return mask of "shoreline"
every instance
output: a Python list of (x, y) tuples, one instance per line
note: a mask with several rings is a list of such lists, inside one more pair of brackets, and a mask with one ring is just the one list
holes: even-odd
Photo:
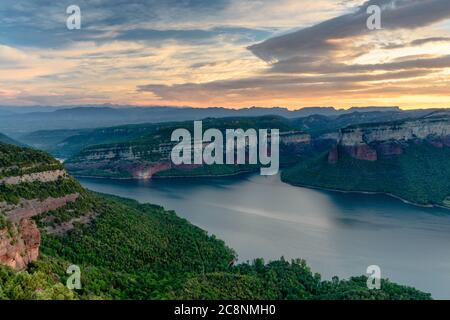
[[(406, 204), (418, 207), (425, 208), (438, 208), (448, 210), (450, 210), (450, 208), (442, 205), (436, 204), (423, 205), (425, 204), (416, 203), (405, 199), (397, 195), (391, 193), (383, 192), (366, 191), (356, 190), (345, 190), (322, 187), (284, 181), (280, 175), (281, 182), (292, 186), (297, 187), (333, 192), (348, 194), (353, 194), (380, 195), (384, 195), (401, 201)], [(90, 176), (71, 174), (76, 178), (96, 179), (113, 180), (124, 180), (147, 181), (155, 180), (186, 179), (195, 179), (218, 178), (234, 177), (243, 175), (248, 174), (255, 173), (255, 170), (247, 170), (228, 174), (214, 175), (203, 175), (181, 176), (153, 176), (147, 179), (142, 178), (142, 179), (130, 177), (112, 177)]]
[(301, 187), (303, 188), (319, 190), (333, 192), (348, 194), (352, 194), (352, 193), (356, 194), (377, 195), (383, 195), (388, 196), (401, 201), (406, 204), (408, 204), (416, 207), (427, 208), (439, 208), (443, 209), (450, 210), (450, 207), (442, 206), (444, 205), (434, 204), (426, 205), (418, 203), (413, 202), (391, 193), (383, 192), (366, 191), (356, 190), (345, 190), (328, 188), (297, 183), (288, 182), (281, 179), (282, 182), (296, 187)]
[(256, 170), (244, 170), (246, 171), (241, 171), (233, 173), (227, 174), (214, 175), (210, 174), (204, 175), (181, 176), (155, 176), (151, 178), (153, 179), (181, 179), (200, 178), (211, 178), (230, 177), (242, 175), (246, 174), (255, 173), (258, 171)]
[(121, 180), (125, 180), (146, 181), (153, 180), (176, 179), (186, 179), (209, 178), (232, 177), (236, 176), (254, 173), (256, 173), (256, 170), (246, 170), (228, 174), (215, 175), (211, 174), (206, 175), (202, 175), (168, 176), (153, 176), (150, 178), (146, 178), (124, 177), (109, 177), (97, 176), (79, 175), (68, 172), (74, 177), (77, 178), (98, 179)]

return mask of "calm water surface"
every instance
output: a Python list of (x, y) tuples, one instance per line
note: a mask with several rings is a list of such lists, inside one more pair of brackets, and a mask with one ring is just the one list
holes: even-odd
[(135, 199), (139, 201), (157, 204), (176, 211), (178, 215), (224, 240), (238, 252), (240, 262), (263, 256), (267, 260), (281, 258), (305, 258), (314, 270), (329, 279), (334, 275), (344, 278), (365, 273), (367, 266), (375, 264), (381, 267), (383, 277), (433, 293), (433, 298), (450, 298), (450, 211), (416, 207), (386, 196), (378, 195), (345, 194), (294, 187), (281, 182), (279, 176), (267, 177), (256, 175), (237, 178), (220, 178), (204, 180), (156, 180), (147, 182), (92, 179), (80, 179), (81, 183), (89, 189)]

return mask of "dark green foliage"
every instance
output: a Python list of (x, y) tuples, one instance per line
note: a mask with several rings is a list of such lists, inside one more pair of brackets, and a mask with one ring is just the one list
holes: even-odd
[(0, 300), (29, 300), (33, 299), (48, 300), (71, 300), (75, 298), (75, 294), (64, 286), (63, 284), (53, 278), (51, 274), (45, 273), (41, 271), (31, 272), (23, 272), (17, 273), (6, 267), (0, 265)]
[[(288, 262), (283, 259), (265, 264), (262, 259), (234, 266), (236, 254), (220, 240), (161, 207), (116, 197), (96, 194), (86, 191), (72, 178), (61, 178), (54, 182), (23, 183), (16, 186), (0, 185), (0, 201), (17, 202), (22, 198), (29, 199), (57, 197), (77, 192), (81, 195), (75, 202), (35, 218), (41, 230), (42, 241), (39, 260), (30, 264), (26, 272), (14, 272), (5, 267), (0, 267), (0, 299), (217, 299), (427, 299), (431, 297), (414, 289), (383, 281), (381, 291), (368, 291), (364, 277), (341, 281), (321, 281), (319, 274), (313, 274), (303, 259)], [(65, 271), (73, 263), (81, 268), (82, 289), (70, 292), (65, 286), (68, 276)], [(63, 235), (48, 234), (45, 230), (49, 226), (57, 228), (59, 224), (90, 215), (96, 218), (92, 221), (74, 224), (74, 228)], [(22, 164), (32, 162), (34, 150), (9, 147), (3, 148), (7, 161), (11, 162), (12, 150), (17, 151)], [(11, 222), (0, 214), (0, 229), (10, 228)], [(46, 163), (46, 154), (37, 154), (38, 163)]]
[(312, 273), (305, 261), (300, 259), (294, 260), (290, 263), (283, 258), (279, 260), (271, 262), (265, 265), (263, 259), (256, 259), (253, 264), (244, 264), (237, 267), (238, 271), (242, 273), (255, 276), (262, 281), (267, 292), (271, 292), (271, 296), (266, 297), (270, 299), (278, 299), (282, 300), (289, 299), (310, 299), (316, 294), (320, 284), (320, 275)]
[(70, 263), (81, 266), (83, 289), (76, 292), (79, 298), (84, 299), (100, 298), (105, 299), (385, 299), (426, 299), (431, 297), (414, 289), (384, 282), (381, 291), (368, 291), (365, 282), (352, 280), (337, 282), (321, 281), (320, 275), (312, 273), (304, 260), (288, 262), (282, 259), (265, 264), (262, 259), (257, 259), (253, 262), (230, 266), (235, 256), (234, 252), (226, 247), (224, 243), (161, 207), (115, 197), (92, 194), (83, 201), (90, 201), (90, 205), (86, 207), (76, 203), (71, 205), (76, 209), (73, 213), (96, 209), (100, 216), (88, 226), (79, 226), (64, 236), (43, 235), (42, 251), (45, 257), (33, 265), (34, 269), (47, 273), (57, 273), (64, 283), (66, 276), (64, 271)]
[(7, 223), (8, 221), (5, 216), (1, 213), (0, 214), (0, 230), (1, 230), (7, 227)]
[[(177, 286), (177, 279), (174, 277), (167, 277), (159, 276), (151, 272), (124, 272), (116, 271), (103, 267), (99, 267), (86, 264), (80, 264), (82, 289), (75, 291), (75, 296), (79, 299), (87, 300), (110, 299), (137, 299), (141, 300), (150, 299), (168, 299), (172, 286)], [(71, 265), (68, 261), (56, 256), (51, 256), (43, 254), (40, 259), (29, 266), (29, 272), (40, 272), (54, 275), (54, 277), (59, 279), (61, 283), (65, 284), (69, 276), (66, 272), (67, 268)]]
[(97, 212), (96, 201), (93, 201), (93, 197), (89, 192), (84, 192), (76, 201), (67, 203), (66, 205), (58, 209), (46, 212), (35, 218), (37, 222), (39, 227), (52, 226), (56, 226), (62, 223), (67, 222), (73, 219), (82, 217)]
[(27, 183), (23, 183), (16, 185), (10, 185), (0, 184), (0, 202), (3, 201), (10, 203), (18, 204), (21, 199), (38, 199), (43, 200), (49, 197), (55, 198), (60, 197), (77, 192), (82, 193), (84, 190), (78, 182), (73, 179), (60, 177), (57, 181), (44, 183), (39, 181)]
[(381, 280), (381, 290), (367, 290), (367, 277), (363, 276), (359, 277), (353, 277), (348, 280), (342, 280), (326, 281), (321, 284), (319, 293), (317, 298), (323, 300), (431, 300), (431, 294), (421, 292), (413, 288), (396, 284), (384, 279)]
[[(176, 216), (174, 212), (166, 211), (158, 206), (139, 204), (135, 201), (89, 194), (83, 201), (89, 201), (88, 205), (77, 202), (70, 205), (72, 211), (62, 218), (60, 210), (55, 211), (57, 217), (66, 221), (87, 211), (95, 211), (99, 216), (89, 225), (80, 225), (63, 236), (43, 235), (41, 250), (43, 254), (81, 266), (82, 270), (84, 289), (78, 293), (82, 299), (97, 297), (119, 299), (145, 299), (168, 298), (172, 288), (179, 287), (187, 274), (229, 270), (229, 263), (234, 259), (234, 252), (213, 236), (208, 236), (206, 232), (192, 225), (187, 221)], [(43, 226), (45, 216), (38, 221)], [(63, 269), (59, 269), (59, 274), (64, 277)], [(53, 211), (46, 215), (51, 216)]]
[(392, 157), (385, 157), (373, 162), (354, 159), (343, 150), (339, 151), (339, 160), (337, 164), (328, 164), (326, 155), (300, 163), (296, 166), (283, 172), (282, 177), (283, 181), (298, 185), (302, 185), (347, 191), (360, 191), (384, 193), (388, 193), (417, 204), (426, 205), (436, 204), (441, 205), (449, 205), (447, 198), (450, 193), (450, 148), (437, 148), (425, 142), (420, 144), (412, 144), (405, 148), (403, 155)]
[(26, 148), (15, 146), (8, 144), (4, 144), (0, 142), (0, 177), (17, 176), (31, 173), (52, 170), (61, 169), (64, 167), (51, 156), (44, 152)]
[(58, 162), (52, 157), (44, 152), (26, 148), (19, 147), (11, 145), (0, 143), (0, 167), (19, 166), (30, 166), (38, 164), (52, 164)]
[(174, 298), (178, 299), (195, 300), (224, 300), (228, 299), (239, 300), (245, 300), (256, 299), (258, 300), (267, 299), (270, 294), (263, 286), (262, 282), (256, 277), (232, 273), (216, 272), (218, 273), (213, 273), (191, 276), (184, 284), (182, 288), (174, 294)]
[(206, 232), (192, 225), (187, 221), (176, 216), (174, 212), (166, 211), (162, 208), (149, 205), (140, 205), (136, 202), (128, 201), (124, 204), (119, 200), (111, 198), (109, 202), (98, 197), (96, 206), (96, 210), (99, 215), (91, 226), (80, 226), (63, 237), (48, 236), (44, 237), (44, 250), (51, 251), (75, 263), (88, 263), (95, 266), (105, 267), (118, 271), (130, 272), (145, 271), (171, 272), (178, 271), (207, 272), (225, 269), (234, 258), (233, 251), (225, 247), (223, 242), (207, 235)]
[(320, 274), (313, 274), (305, 261), (299, 259), (288, 262), (282, 258), (267, 264), (261, 259), (257, 259), (251, 264), (247, 263), (236, 266), (231, 273), (215, 273), (193, 276), (186, 281), (182, 289), (176, 292), (175, 297), (185, 299), (253, 299), (276, 300), (397, 300), (405, 299), (415, 300), (425, 300), (432, 299), (430, 295), (411, 288), (392, 283), (387, 280), (382, 280), (380, 290), (368, 290), (367, 285), (367, 277), (363, 276), (352, 278), (348, 280), (340, 280), (336, 278), (332, 281), (321, 281)]

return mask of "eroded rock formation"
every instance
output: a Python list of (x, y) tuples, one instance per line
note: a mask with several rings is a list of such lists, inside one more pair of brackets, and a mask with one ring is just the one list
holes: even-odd
[(26, 183), (38, 181), (43, 182), (51, 182), (56, 181), (60, 178), (65, 177), (67, 174), (65, 170), (56, 170), (52, 171), (39, 172), (18, 176), (12, 176), (0, 179), (0, 184), (4, 184), (15, 185), (22, 183)]
[(27, 219), (52, 210), (55, 210), (65, 205), (70, 202), (74, 202), (79, 196), (78, 192), (73, 194), (70, 194), (63, 197), (55, 198), (50, 197), (42, 201), (37, 199), (29, 200), (22, 199), (18, 205), (13, 205), (4, 203), (0, 203), (0, 211), (4, 213), (11, 222), (18, 223), (23, 219)]
[[(36, 199), (29, 200), (21, 198), (18, 204), (4, 202), (0, 202), (0, 217), (3, 223), (0, 232), (0, 264), (8, 266), (16, 270), (22, 270), (31, 262), (36, 260), (39, 255), (40, 237), (40, 233), (35, 223), (31, 218), (43, 213), (63, 207), (68, 203), (76, 201), (80, 195), (77, 193), (72, 193), (61, 197), (55, 198), (50, 197), (44, 200)], [(67, 173), (63, 170), (55, 170), (32, 173), (20, 176), (13, 176), (5, 177), (0, 180), (0, 185), (18, 185), (23, 183), (39, 181), (44, 183), (56, 181), (60, 178), (67, 177)]]
[(23, 219), (17, 224), (12, 224), (7, 228), (0, 230), (0, 264), (8, 266), (16, 270), (22, 270), (31, 262), (37, 260), (39, 254), (40, 238), (40, 233), (35, 223), (29, 219)]
[(332, 164), (336, 164), (337, 163), (339, 158), (338, 151), (338, 147), (336, 144), (330, 151), (328, 155), (328, 163)]
[[(347, 154), (356, 159), (368, 161), (375, 161), (384, 156), (397, 156), (402, 154), (404, 146), (415, 141), (425, 141), (437, 147), (450, 146), (450, 118), (446, 115), (442, 116), (438, 116), (426, 117), (419, 120), (412, 120), (400, 122), (396, 122), (355, 126), (349, 127), (341, 130), (338, 137), (338, 142), (339, 150), (344, 150)], [(338, 160), (338, 148), (333, 148), (329, 154), (328, 161), (335, 164)]]

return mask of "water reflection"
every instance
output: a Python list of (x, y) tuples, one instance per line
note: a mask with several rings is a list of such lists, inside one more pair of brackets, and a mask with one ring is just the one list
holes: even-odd
[(326, 279), (336, 275), (343, 277), (365, 273), (367, 266), (374, 264), (381, 266), (383, 276), (400, 283), (411, 285), (432, 293), (434, 297), (450, 297), (450, 210), (415, 207), (388, 196), (338, 193), (294, 187), (281, 182), (279, 176), (268, 177), (250, 175), (239, 178), (156, 180), (147, 182), (81, 179), (83, 185), (93, 190), (157, 204), (176, 211), (181, 216), (222, 239), (239, 254), (240, 262), (258, 257), (275, 260), (281, 256), (289, 258), (304, 257), (315, 271), (322, 273)]

